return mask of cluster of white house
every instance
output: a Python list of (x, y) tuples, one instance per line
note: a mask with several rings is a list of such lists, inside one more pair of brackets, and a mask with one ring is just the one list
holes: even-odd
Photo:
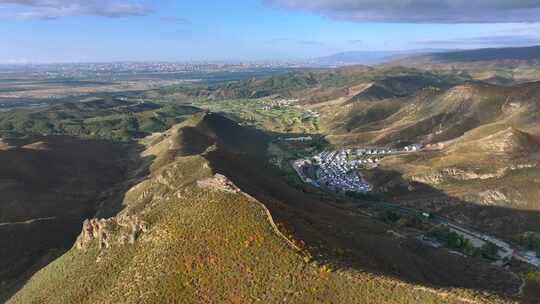
[(420, 144), (415, 144), (407, 146), (406, 146), (402, 149), (406, 152), (415, 152), (421, 150), (423, 146)]
[(262, 109), (265, 110), (270, 110), (275, 108), (288, 107), (295, 103), (296, 103), (300, 100), (298, 99), (280, 99), (278, 100), (273, 100), (267, 101), (262, 105)]
[(369, 155), (383, 155), (395, 153), (396, 151), (391, 149), (379, 148), (360, 148), (362, 149), (351, 150), (353, 149), (349, 149), (343, 150), (350, 155), (362, 156)]
[(342, 151), (323, 152), (313, 157), (310, 163), (317, 166), (316, 174), (316, 183), (321, 186), (337, 191), (368, 192), (372, 190), (372, 186), (362, 180), (357, 170), (360, 163), (358, 160), (349, 160), (347, 151), (341, 150)]
[(352, 150), (353, 149), (347, 149), (345, 150), (348, 154), (353, 155), (359, 156), (374, 155), (386, 155), (399, 153), (406, 152), (416, 152), (421, 150), (423, 146), (420, 144), (413, 144), (404, 147), (401, 149), (379, 148), (364, 148)]
[[(372, 186), (361, 178), (358, 168), (374, 167), (378, 165), (384, 156), (394, 154), (420, 151), (423, 147), (417, 143), (400, 149), (378, 148), (343, 149), (335, 151), (326, 151), (307, 159), (296, 160), (293, 165), (302, 179), (306, 182), (318, 187), (324, 187), (335, 191), (352, 192), (369, 192), (373, 190)], [(310, 140), (310, 137), (286, 138), (285, 141), (301, 141)]]
[(281, 140), (291, 142), (297, 142), (310, 141), (314, 139), (310, 136), (302, 136), (304, 137), (299, 137), (283, 138), (279, 138), (279, 140)]

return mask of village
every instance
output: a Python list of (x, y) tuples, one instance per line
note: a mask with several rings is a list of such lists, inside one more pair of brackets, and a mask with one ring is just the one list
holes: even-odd
[[(379, 148), (371, 148), (343, 149), (332, 151), (325, 151), (308, 158), (300, 159), (292, 162), (292, 166), (302, 181), (323, 190), (346, 194), (351, 193), (361, 193), (365, 194), (373, 191), (373, 187), (362, 177), (361, 170), (377, 168), (385, 156), (419, 152), (424, 148), (419, 144), (412, 144), (401, 149)], [(540, 260), (534, 252), (526, 252), (513, 247), (504, 241), (452, 222), (445, 218), (416, 210), (397, 206), (388, 203), (378, 202), (376, 207), (395, 211), (401, 214), (417, 215), (426, 219), (440, 227), (446, 227), (450, 233), (454, 233), (468, 240), (473, 247), (480, 251), (488, 245), (493, 245), (495, 249), (493, 264), (499, 266), (505, 266), (512, 257), (516, 259), (534, 266), (540, 266)], [(421, 233), (416, 239), (428, 246), (438, 248), (445, 246), (444, 242), (427, 236)], [(286, 141), (310, 141), (309, 137), (282, 139)], [(466, 256), (462, 252), (451, 250), (449, 251), (459, 255)]]
[[(333, 151), (326, 151), (309, 158), (294, 161), (292, 165), (299, 176), (303, 181), (316, 187), (326, 189), (337, 192), (352, 192), (365, 193), (373, 191), (372, 186), (363, 179), (358, 169), (369, 169), (377, 167), (378, 165), (385, 156), (394, 154), (416, 152), (421, 150), (422, 146), (418, 144), (413, 144), (402, 149), (374, 148), (344, 149)], [(310, 140), (304, 137), (300, 140)], [(297, 140), (295, 138), (284, 140)]]

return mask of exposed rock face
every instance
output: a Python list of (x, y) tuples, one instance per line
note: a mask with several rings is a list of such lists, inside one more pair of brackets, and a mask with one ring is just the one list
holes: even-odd
[(215, 174), (214, 177), (198, 181), (197, 182), (197, 186), (201, 188), (206, 188), (219, 190), (227, 192), (236, 193), (240, 193), (241, 191), (238, 187), (231, 182), (228, 178), (220, 174)]
[(129, 216), (127, 217), (123, 217), (104, 219), (88, 219), (84, 221), (82, 231), (76, 242), (76, 247), (81, 250), (87, 249), (93, 240), (98, 240), (98, 245), (100, 249), (107, 249), (114, 245), (133, 244), (141, 234), (147, 231), (147, 224), (135, 216)]
[(493, 205), (501, 202), (505, 202), (509, 200), (505, 194), (497, 190), (488, 190), (481, 192), (478, 194), (481, 199), (482, 203), (488, 205)]
[(414, 181), (429, 184), (435, 185), (443, 183), (446, 179), (465, 180), (484, 180), (494, 178), (500, 178), (504, 176), (511, 171), (530, 168), (534, 168), (538, 165), (534, 164), (519, 164), (517, 165), (513, 165), (499, 169), (495, 172), (491, 173), (477, 173), (471, 170), (465, 170), (458, 168), (446, 168), (438, 172), (431, 174), (427, 174), (419, 176), (413, 176), (411, 179)]

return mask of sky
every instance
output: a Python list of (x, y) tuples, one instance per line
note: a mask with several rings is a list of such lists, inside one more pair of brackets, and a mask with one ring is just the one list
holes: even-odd
[(224, 60), (245, 61), (308, 59), (348, 51), (372, 51), (469, 48), (540, 45), (540, 0), (231, 0), (203, 0), (193, 1), (153, 0), (0, 0), (0, 63), (96, 62), (119, 61), (208, 61)]

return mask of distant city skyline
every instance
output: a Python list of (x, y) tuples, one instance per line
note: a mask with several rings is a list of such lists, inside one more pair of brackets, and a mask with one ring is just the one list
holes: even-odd
[(303, 60), (349, 51), (395, 51), (425, 49), (461, 49), (536, 45), (540, 44), (540, 1), (469, 0), (445, 0), (429, 2), (424, 0), (401, 1), (397, 0), (278, 0), (196, 1), (66, 0), (0, 0), (0, 63), (56, 63), (79, 62), (152, 61), (177, 62), (202, 61), (233, 61), (237, 62)]

